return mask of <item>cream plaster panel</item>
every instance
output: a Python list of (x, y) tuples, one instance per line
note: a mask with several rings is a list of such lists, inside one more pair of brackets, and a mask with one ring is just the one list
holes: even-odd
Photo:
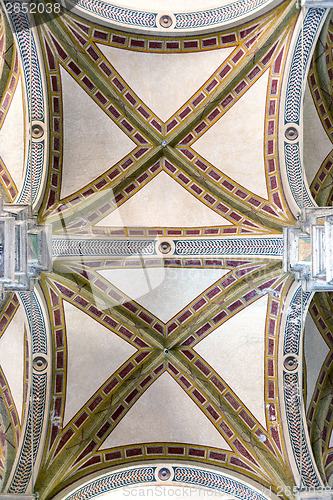
[(61, 196), (63, 198), (83, 187), (107, 170), (135, 148), (135, 144), (98, 106), (80, 87), (76, 82), (65, 70), (61, 69), (63, 98), (64, 135), (63, 173), (62, 177)]
[(192, 195), (187, 190), (182, 187), (165, 172), (161, 172), (139, 191), (116, 210), (112, 212), (96, 224), (98, 226), (118, 226), (168, 227), (200, 227), (229, 225), (230, 223)]
[(307, 398), (306, 402), (308, 408), (312, 398), (317, 380), (322, 366), (329, 352), (329, 348), (318, 330), (310, 314), (307, 314), (304, 329), (304, 350), (306, 366), (307, 380)]
[(19, 78), (14, 95), (2, 127), (0, 130), (0, 155), (11, 175), (18, 189), (20, 188), (23, 181), (24, 163), (24, 126), (22, 85), (21, 78)]
[(75, 414), (104, 382), (136, 351), (132, 346), (102, 325), (74, 306), (64, 301), (68, 350), (67, 387), (64, 421), (65, 426)]
[(269, 74), (267, 70), (252, 87), (232, 106), (230, 110), (193, 144), (193, 149), (224, 173), (254, 193), (266, 199), (268, 198), (265, 173), (264, 156), (264, 134), (266, 97)]
[(219, 374), (264, 427), (266, 427), (264, 389), (264, 375), (265, 329), (267, 306), (267, 295), (258, 300), (235, 315), (196, 345), (195, 349)]
[(24, 363), (24, 327), (27, 323), (24, 308), (20, 305), (8, 327), (0, 339), (0, 364), (3, 370), (11, 391), (16, 407), (20, 421), (22, 420), (23, 397), (23, 385)]
[(312, 96), (307, 84), (305, 91), (303, 109), (303, 159), (306, 176), (309, 184), (310, 185), (313, 179), (324, 160), (333, 148), (333, 144), (328, 137), (323, 127), (314, 104)]
[(192, 300), (210, 286), (225, 275), (229, 271), (222, 269), (195, 269), (153, 268), (146, 268), (144, 269), (111, 269), (99, 271), (102, 276), (112, 283), (118, 288), (164, 322), (168, 321)]
[(138, 400), (120, 422), (102, 445), (102, 449), (125, 445), (152, 442), (178, 442), (222, 448), (230, 451), (230, 447), (204, 414), (178, 384), (172, 378), (168, 373), (163, 373), (147, 390)]
[(99, 44), (99, 47), (106, 57), (128, 84), (145, 103), (161, 120), (165, 121), (181, 107), (206, 81), (232, 52), (233, 48), (227, 48), (191, 53), (169, 54), (156, 54), (124, 50)]

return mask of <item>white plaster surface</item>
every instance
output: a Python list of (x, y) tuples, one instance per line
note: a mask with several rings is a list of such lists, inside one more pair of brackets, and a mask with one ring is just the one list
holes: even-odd
[(24, 129), (23, 106), (22, 85), (21, 78), (19, 78), (14, 95), (2, 127), (0, 130), (0, 155), (11, 175), (18, 189), (19, 189), (23, 181), (24, 161)]
[(5, 332), (0, 339), (0, 364), (9, 385), (15, 404), (20, 421), (22, 417), (23, 397), (23, 385), (24, 363), (24, 327), (26, 323), (26, 317), (24, 309), (22, 305), (20, 305)]
[(150, 442), (178, 442), (217, 447), (230, 451), (230, 447), (204, 414), (171, 376), (167, 373), (163, 373), (147, 390), (138, 400), (120, 422), (102, 445), (102, 449), (118, 446)]
[(109, 61), (138, 96), (161, 120), (165, 121), (171, 116), (198, 90), (223, 62), (233, 50), (233, 48), (225, 48), (200, 52), (172, 54), (155, 54), (125, 50), (99, 44), (99, 47)]
[(193, 149), (224, 173), (254, 193), (266, 199), (268, 197), (266, 184), (264, 160), (264, 132), (266, 97), (268, 81), (268, 70), (260, 78), (216, 123), (193, 144)]
[(303, 132), (304, 136), (303, 141), (303, 157), (305, 172), (309, 185), (310, 185), (318, 170), (326, 157), (333, 148), (333, 145), (327, 135), (316, 110), (311, 93), (307, 84), (305, 92), (303, 108)]
[(307, 314), (304, 329), (304, 350), (306, 366), (307, 380), (307, 398), (306, 402), (308, 408), (311, 401), (316, 383), (323, 363), (324, 363), (325, 359), (329, 352), (329, 348), (318, 330), (310, 314)]
[(107, 170), (135, 148), (135, 144), (102, 110), (80, 87), (76, 82), (65, 70), (61, 69), (62, 88), (63, 92), (64, 141), (63, 170), (61, 190), (61, 197), (63, 198), (78, 190)]
[(198, 295), (222, 277), (229, 271), (224, 269), (190, 269), (182, 268), (178, 269), (172, 268), (146, 268), (144, 269), (110, 269), (99, 271), (101, 275), (126, 294), (159, 318), (164, 322), (168, 321)]
[(136, 351), (131, 345), (121, 338), (68, 302), (64, 301), (64, 308), (66, 323), (68, 351), (67, 389), (64, 419), (64, 426), (70, 420), (83, 405), (106, 380)]
[(196, 345), (195, 349), (219, 374), (265, 428), (266, 424), (264, 406), (264, 362), (265, 340), (265, 327), (267, 307), (267, 296), (261, 298), (235, 315)]
[(174, 180), (166, 172), (161, 172), (123, 204), (96, 224), (98, 226), (112, 226), (171, 227), (200, 227), (230, 225), (230, 222), (216, 213), (192, 195)]

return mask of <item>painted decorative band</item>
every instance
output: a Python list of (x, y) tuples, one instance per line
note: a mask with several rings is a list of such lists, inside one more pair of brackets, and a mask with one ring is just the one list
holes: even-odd
[(24, 307), (31, 333), (32, 343), (32, 350), (33, 354), (40, 353), (47, 354), (47, 344), (46, 327), (42, 309), (35, 292), (18, 292), (20, 298)]
[[(309, 487), (321, 487), (321, 481), (315, 466), (310, 446), (306, 437), (306, 424), (304, 421), (305, 417), (302, 412), (301, 394), (302, 390), (300, 383), (300, 372), (291, 373), (283, 370), (283, 385), (285, 409), (290, 441), (295, 461), (299, 472), (301, 476), (302, 485)], [(310, 292), (303, 292), (301, 285), (299, 285), (291, 300), (289, 307), (289, 312), (287, 316), (284, 335), (284, 355), (289, 354), (299, 355), (302, 330), (302, 320), (303, 320), (313, 294)]]
[(100, 0), (76, 0), (75, 4), (85, 10), (107, 20), (125, 25), (136, 26), (143, 28), (157, 28), (156, 18), (157, 20), (157, 13), (148, 12), (130, 9), (123, 7), (119, 7), (112, 5)]
[(285, 109), (285, 123), (292, 122), (299, 124), (300, 116), (301, 104), (305, 74), (314, 41), (315, 41), (318, 29), (325, 14), (326, 10), (321, 8), (310, 8), (305, 17), (302, 28), (299, 33), (293, 55), (287, 86)]
[(266, 0), (239, 0), (223, 7), (206, 10), (205, 11), (181, 13), (175, 13), (176, 22), (175, 29), (183, 29), (181, 30), (209, 27), (216, 25), (224, 24), (230, 21), (246, 15), (257, 9), (262, 7), (269, 2)]
[[(13, 2), (5, 2), (5, 7), (10, 6), (7, 10), (16, 38), (21, 60), (26, 93), (26, 100), (28, 111), (27, 115), (31, 121), (36, 121), (45, 122), (44, 96), (42, 77), (34, 35), (30, 25), (28, 16), (24, 9), (24, 4), (21, 2), (16, 2), (13, 8)], [(36, 201), (41, 188), (44, 158), (45, 143), (42, 141), (37, 144), (29, 143), (29, 153), (27, 157), (27, 163), (25, 167), (25, 173), (23, 185), (16, 199), (17, 203), (27, 203), (32, 204)]]
[(178, 255), (226, 255), (250, 255), (267, 256), (282, 257), (283, 251), (283, 237), (265, 238), (239, 238), (221, 239), (175, 240), (175, 254)]
[(134, 240), (90, 239), (77, 239), (55, 238), (52, 241), (52, 252), (53, 258), (79, 256), (83, 256), (87, 257), (92, 256), (111, 256), (120, 255), (124, 256), (137, 255), (152, 255), (156, 254), (154, 240)]
[[(238, 0), (222, 7), (193, 12), (176, 13), (172, 13), (176, 21), (173, 29), (184, 30), (190, 30), (216, 26), (238, 19), (257, 10), (270, 3), (272, 0)], [(75, 0), (74, 4), (90, 13), (119, 24), (135, 27), (146, 28), (158, 28), (157, 21), (158, 13), (130, 9), (109, 4), (101, 0)]]
[[(218, 495), (222, 493), (228, 494), (242, 500), (267, 500), (269, 497), (252, 487), (238, 480), (232, 478), (224, 474), (212, 472), (202, 469), (189, 467), (173, 466), (174, 476), (168, 485), (175, 487), (175, 482), (179, 488), (179, 484), (194, 485), (192, 486), (207, 488), (211, 490), (215, 490)], [(65, 498), (68, 500), (87, 500), (112, 490), (123, 487), (127, 487), (137, 485), (143, 485), (156, 482), (156, 467), (146, 467), (144, 468), (132, 468), (125, 471), (107, 474), (79, 488)]]
[(128, 470), (107, 475), (92, 481), (78, 489), (68, 496), (67, 495), (66, 500), (87, 500), (112, 490), (119, 488), (138, 484), (156, 482), (155, 473), (156, 467), (145, 467), (141, 468), (135, 468)]

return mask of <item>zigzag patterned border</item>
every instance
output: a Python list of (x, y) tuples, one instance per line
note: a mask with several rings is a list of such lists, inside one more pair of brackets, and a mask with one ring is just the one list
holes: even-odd
[[(33, 374), (32, 381), (32, 389), (33, 398), (29, 405), (23, 438), (18, 460), (15, 471), (8, 489), (8, 493), (25, 493), (30, 480), (40, 443), (42, 432), (44, 419), (47, 384), (47, 373), (42, 374)], [(40, 303), (35, 292), (17, 292), (20, 298), (24, 307), (30, 329), (32, 344), (32, 354), (39, 353), (47, 354), (47, 340), (45, 323)]]
[[(326, 13), (326, 9), (318, 8), (310, 8), (307, 13), (297, 39), (292, 59), (287, 85), (285, 106), (284, 123), (293, 123), (300, 126), (300, 120), (301, 104), (303, 93), (303, 85), (311, 51), (322, 21)], [(291, 144), (285, 142), (284, 147), (284, 151), (287, 176), (290, 188), (295, 201), (299, 208), (316, 206), (307, 189), (303, 177), (303, 168), (301, 164), (299, 141)]]
[(31, 332), (32, 344), (32, 348), (33, 354), (40, 353), (47, 354), (47, 343), (46, 328), (42, 310), (39, 302), (35, 292), (17, 292), (23, 304), (30, 328)]
[[(44, 121), (44, 104), (42, 80), (40, 68), (35, 41), (30, 28), (29, 20), (26, 13), (22, 9), (22, 2), (5, 2), (5, 6), (12, 7), (7, 9), (16, 37), (18, 47), (21, 57), (26, 90), (26, 100), (28, 108), (28, 117), (31, 113), (32, 120), (39, 120)], [(15, 4), (15, 13), (14, 7)]]
[[(26, 95), (26, 101), (28, 109), (28, 116), (33, 120), (45, 121), (44, 96), (42, 78), (35, 40), (33, 35), (27, 14), (22, 10), (23, 6), (21, 2), (15, 2), (15, 13), (14, 8), (8, 9), (10, 20), (14, 30), (22, 64)], [(29, 142), (28, 155), (24, 181), (16, 200), (19, 203), (28, 203), (32, 204), (36, 201), (41, 186), (45, 151), (45, 145), (43, 141), (39, 143), (33, 143)], [(5, 2), (5, 5), (9, 4), (12, 8), (13, 2)]]
[(300, 286), (295, 293), (291, 301), (290, 306), (290, 311), (287, 316), (286, 325), (284, 336), (284, 355), (288, 354), (292, 354), (299, 355), (299, 344), (302, 331), (302, 316), (304, 316), (302, 311), (308, 307), (312, 293), (310, 292), (303, 292)]
[(219, 24), (226, 23), (230, 21), (246, 15), (270, 2), (267, 0), (239, 0), (223, 7), (198, 12), (176, 13), (174, 14), (176, 21), (175, 29), (189, 29), (209, 27)]
[[(322, 485), (319, 474), (317, 473), (309, 444), (306, 438), (307, 429), (303, 422), (302, 405), (300, 395), (302, 390), (299, 378), (299, 373), (287, 373), (283, 371), (283, 389), (285, 409), (290, 441), (296, 465), (301, 477), (301, 485), (314, 488)], [(309, 292), (303, 292), (300, 284), (291, 300), (289, 307), (290, 311), (287, 316), (284, 335), (284, 355), (291, 354), (299, 355), (300, 342), (302, 331), (302, 318), (309, 305), (311, 298), (313, 294)]]
[(92, 256), (108, 256), (121, 255), (125, 256), (136, 255), (152, 255), (156, 254), (155, 249), (155, 240), (129, 240), (95, 239), (79, 239), (53, 238), (52, 243), (52, 256), (56, 257), (83, 256), (87, 257)]
[(66, 497), (66, 500), (87, 500), (103, 493), (119, 488), (139, 484), (155, 482), (155, 475), (156, 467), (145, 467), (141, 468), (134, 468), (122, 472), (118, 472), (108, 475), (102, 477), (88, 483), (77, 490), (73, 493)]
[[(165, 483), (165, 486), (174, 486), (182, 487), (178, 483), (215, 490), (217, 496), (223, 493), (231, 495), (242, 500), (268, 500), (269, 497), (248, 485), (227, 475), (197, 468), (178, 466), (172, 466), (174, 472), (172, 481)], [(67, 500), (88, 500), (101, 494), (118, 488), (150, 483), (156, 483), (156, 467), (143, 467), (141, 468), (131, 468), (124, 471), (107, 474), (79, 488), (64, 498)], [(212, 495), (207, 492), (208, 497)]]
[(201, 469), (196, 469), (188, 467), (173, 467), (174, 471), (174, 476), (173, 481), (179, 482), (216, 490), (216, 492), (221, 492), (232, 495), (239, 499), (246, 500), (267, 500), (266, 496), (247, 485), (241, 482), (224, 475), (206, 471)]
[(175, 240), (175, 255), (215, 255), (217, 254), (221, 256), (226, 255), (250, 255), (282, 257), (283, 253), (283, 237), (265, 238), (234, 238), (226, 239), (224, 238), (220, 240), (216, 239), (208, 240), (209, 239), (199, 240)]
[(294, 456), (298, 470), (301, 476), (302, 486), (314, 488), (318, 488), (321, 486), (321, 482), (317, 476), (305, 436), (305, 432), (307, 432), (303, 424), (303, 420), (301, 412), (301, 406), (302, 404), (300, 398), (301, 387), (300, 387), (298, 374), (290, 374), (284, 373), (284, 396), (289, 434)]
[[(184, 30), (190, 30), (215, 26), (220, 24), (229, 22), (242, 17), (255, 11), (270, 3), (272, 0), (238, 0), (220, 8), (206, 10), (194, 12), (174, 13), (176, 21), (173, 29)], [(143, 28), (158, 28), (157, 21), (158, 13), (129, 9), (122, 7), (118, 7), (107, 3), (102, 0), (75, 0), (75, 4), (86, 11), (99, 17), (114, 22), (125, 25)]]
[(118, 23), (126, 25), (143, 27), (144, 28), (156, 28), (157, 26), (156, 21), (157, 13), (148, 12), (130, 9), (115, 6), (100, 0), (75, 0), (75, 4), (83, 9), (100, 17)]
[(25, 493), (31, 477), (39, 446), (42, 430), (45, 408), (47, 377), (46, 373), (39, 375), (33, 375), (33, 384), (32, 389), (34, 397), (33, 402), (29, 404), (27, 424), (24, 432), (23, 445), (20, 451), (19, 458), (14, 475), (8, 490), (9, 493)]
[(21, 190), (16, 199), (16, 203), (33, 204), (36, 200), (38, 195), (42, 177), (44, 160), (45, 146), (44, 141), (37, 143), (29, 143), (29, 148), (32, 153), (28, 156), (25, 174), (24, 183)]
[[(271, 238), (239, 238), (203, 240), (175, 240), (175, 255), (239, 255), (264, 256), (282, 257), (283, 253), (283, 236)], [(106, 256), (155, 255), (156, 251), (155, 247), (156, 241), (152, 240), (124, 240), (100, 239), (96, 240), (84, 239), (53, 238), (52, 243), (52, 254), (54, 258), (78, 256)]]
[(285, 123), (295, 123), (299, 125), (303, 84), (305, 77), (305, 73), (308, 63), (312, 47), (320, 24), (326, 12), (326, 9), (316, 8), (310, 8), (308, 11), (304, 20), (302, 28), (299, 33), (293, 55), (287, 86), (285, 108)]
[(308, 207), (315, 207), (316, 205), (313, 199), (310, 197), (304, 182), (303, 171), (301, 164), (299, 143), (291, 144), (285, 142), (284, 145), (285, 159), (287, 170), (287, 174), (289, 185), (295, 200), (299, 208)]

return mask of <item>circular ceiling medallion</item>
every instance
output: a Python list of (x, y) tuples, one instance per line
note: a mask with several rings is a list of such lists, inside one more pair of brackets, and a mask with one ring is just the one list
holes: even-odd
[(297, 139), (298, 137), (298, 132), (296, 128), (292, 126), (291, 126), (287, 128), (285, 132), (285, 137), (289, 140), (293, 141)]
[(159, 251), (164, 254), (170, 253), (171, 249), (171, 246), (169, 242), (163, 241), (159, 246)]
[(168, 15), (162, 15), (160, 18), (159, 22), (162, 27), (165, 28), (169, 28), (172, 24), (172, 18)]
[(42, 126), (38, 123), (33, 123), (32, 126), (32, 138), (37, 139), (38, 139), (42, 138), (44, 134), (44, 130)]
[(42, 356), (36, 356), (33, 360), (33, 367), (36, 371), (40, 372), (45, 370), (47, 368), (48, 364), (47, 360)]
[(296, 357), (291, 355), (289, 356), (287, 356), (284, 361), (284, 365), (285, 369), (289, 371), (293, 371), (297, 369), (298, 365), (298, 361)]
[(164, 481), (168, 480), (171, 476), (171, 473), (169, 469), (165, 467), (164, 467), (160, 469), (158, 473), (158, 476), (160, 480)]

